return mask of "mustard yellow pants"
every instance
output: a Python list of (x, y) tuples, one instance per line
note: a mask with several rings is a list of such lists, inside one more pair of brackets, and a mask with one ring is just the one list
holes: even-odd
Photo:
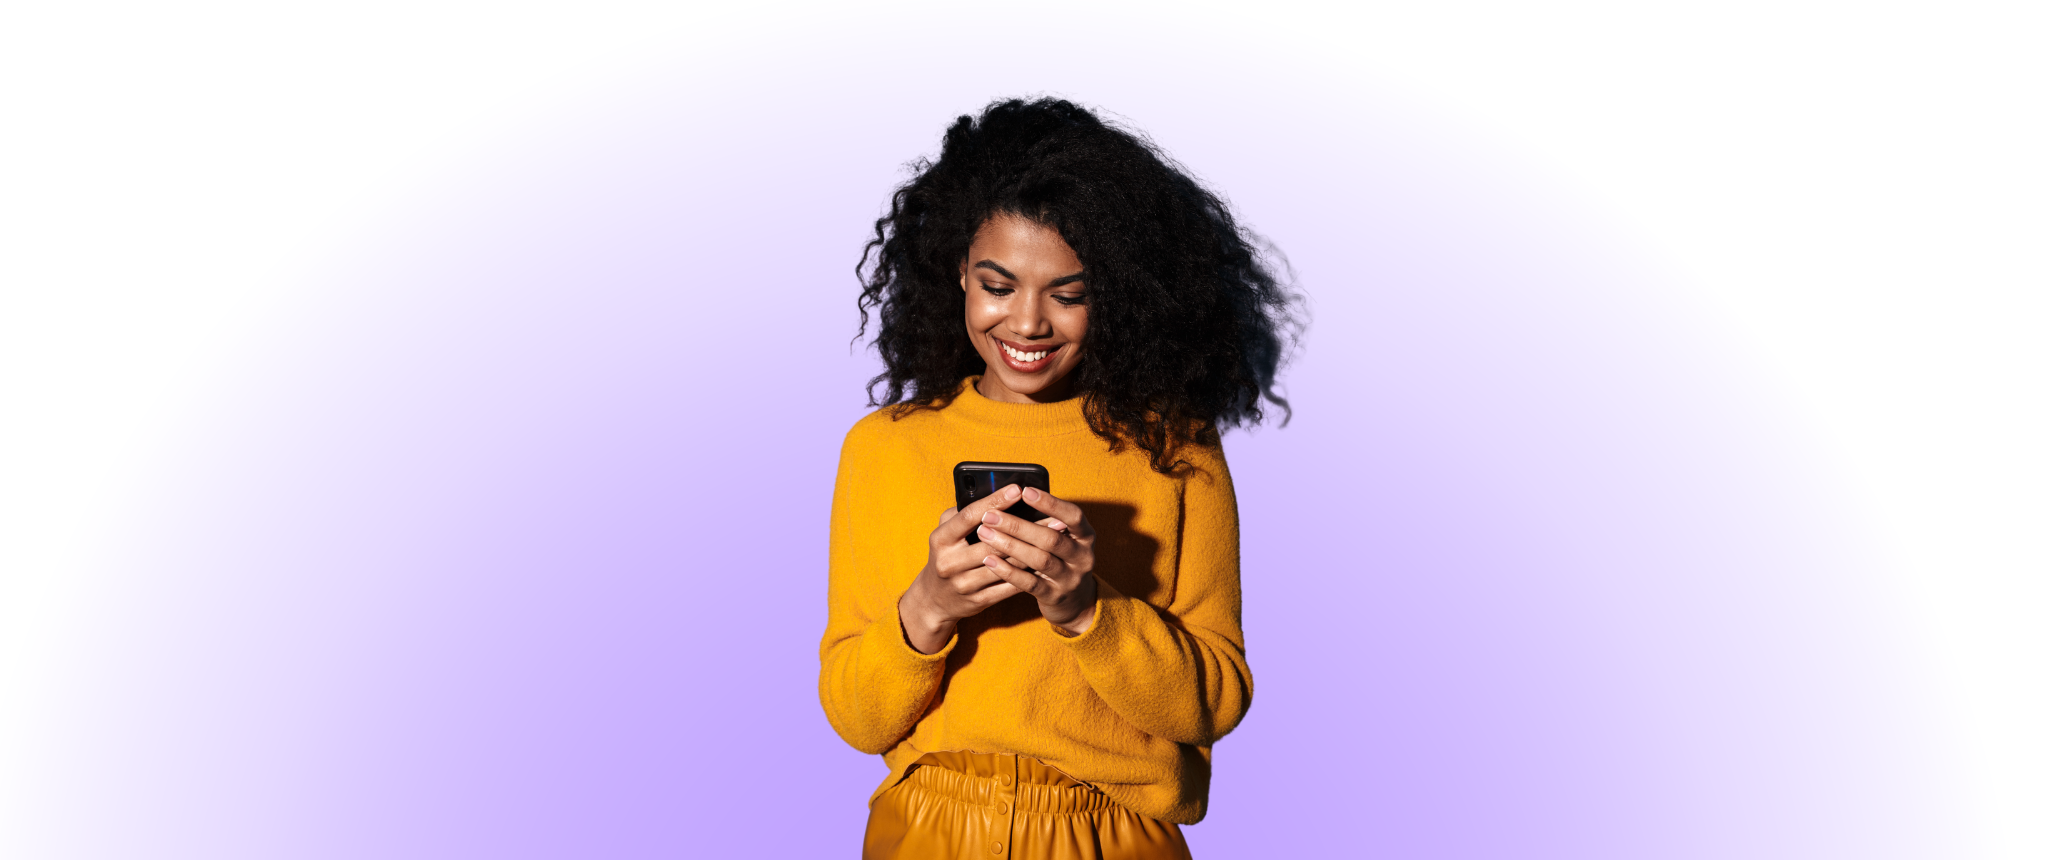
[(906, 860), (1011, 858), (1025, 860), (1192, 860), (1178, 826), (1144, 817), (1115, 804), (1104, 794), (1028, 757), (1005, 754), (946, 752), (924, 755), (905, 778), (874, 800), (864, 840), (863, 860)]

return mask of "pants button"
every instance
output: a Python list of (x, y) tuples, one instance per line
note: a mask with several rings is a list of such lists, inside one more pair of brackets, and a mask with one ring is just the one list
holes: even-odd
[(1003, 801), (998, 804), (998, 813), (1003, 815), (1008, 814), (1010, 808), (1008, 803)]
[(997, 841), (992, 843), (990, 847), (991, 853), (998, 854), (1002, 853), (1005, 847), (1003, 843)]
[(998, 783), (1003, 787), (1008, 786), (1013, 782), (1012, 777), (1004, 774), (997, 777)]

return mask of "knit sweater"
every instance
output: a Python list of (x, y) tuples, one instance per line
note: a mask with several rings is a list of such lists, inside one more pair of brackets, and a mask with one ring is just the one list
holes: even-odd
[[(1191, 466), (1173, 475), (1157, 473), (1134, 445), (1116, 453), (1088, 428), (1078, 399), (1044, 405), (990, 401), (973, 388), (974, 376), (949, 405), (892, 418), (883, 409), (860, 420), (845, 436), (831, 517), (828, 623), (821, 644), (820, 697), (831, 725), (853, 748), (884, 756), (889, 772), (873, 797), (894, 785), (925, 752), (968, 751), (1028, 755), (1107, 793), (1117, 803), (1140, 814), (1174, 823), (1196, 823), (1205, 815), (1211, 745), (1238, 725), (1253, 694), (1241, 628), (1237, 514), (1230, 479), (1220, 448), (1192, 447), (1180, 454)], [(1033, 462), (1049, 469), (1052, 495), (1079, 504), (1095, 532), (1097, 601), (1091, 626), (1073, 638), (1042, 619), (1033, 597), (1019, 594), (959, 623), (955, 636), (937, 654), (925, 655), (910, 647), (898, 618), (898, 600), (927, 562), (927, 537), (955, 501), (950, 469), (960, 461)]]

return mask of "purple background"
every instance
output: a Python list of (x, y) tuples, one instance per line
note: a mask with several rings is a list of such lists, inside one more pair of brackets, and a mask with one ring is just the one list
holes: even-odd
[[(873, 358), (851, 348), (856, 253), (903, 161), (930, 151), (944, 122), (993, 94), (940, 87), (879, 107), (853, 83), (769, 80), (742, 95), (661, 85), (583, 111), (524, 145), (481, 157), (333, 265), (323, 296), (278, 331), (190, 436), (111, 563), (130, 583), (97, 620), (107, 634), (59, 712), (71, 721), (47, 754), (76, 760), (41, 796), (50, 830), (81, 856), (504, 857), (815, 856), (852, 854), (881, 765), (837, 740), (814, 699), (829, 495), (841, 432), (860, 415)], [(1389, 856), (1414, 858), (1911, 857), (1955, 854), (1952, 791), (1890, 613), (1865, 583), (1876, 567), (1838, 518), (1794, 432), (1716, 337), (1662, 298), (1666, 279), (1545, 195), (1420, 129), (1391, 104), (1248, 99), (1246, 124), (1226, 126), (1214, 98), (1110, 90), (1077, 94), (1128, 116), (1228, 197), (1293, 260), (1315, 323), (1287, 380), (1294, 422), (1229, 438), (1245, 525), (1246, 625), (1258, 690), (1249, 719), (1218, 747), (1210, 816), (1188, 836), (1201, 856)]]

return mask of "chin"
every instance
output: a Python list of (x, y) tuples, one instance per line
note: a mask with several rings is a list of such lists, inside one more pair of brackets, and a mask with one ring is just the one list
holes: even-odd
[(997, 369), (989, 368), (988, 373), (992, 375), (1001, 386), (1016, 395), (1029, 400), (1066, 399), (1072, 396), (1067, 387), (1069, 372), (1063, 375), (1046, 373), (1026, 374), (1010, 369)]

